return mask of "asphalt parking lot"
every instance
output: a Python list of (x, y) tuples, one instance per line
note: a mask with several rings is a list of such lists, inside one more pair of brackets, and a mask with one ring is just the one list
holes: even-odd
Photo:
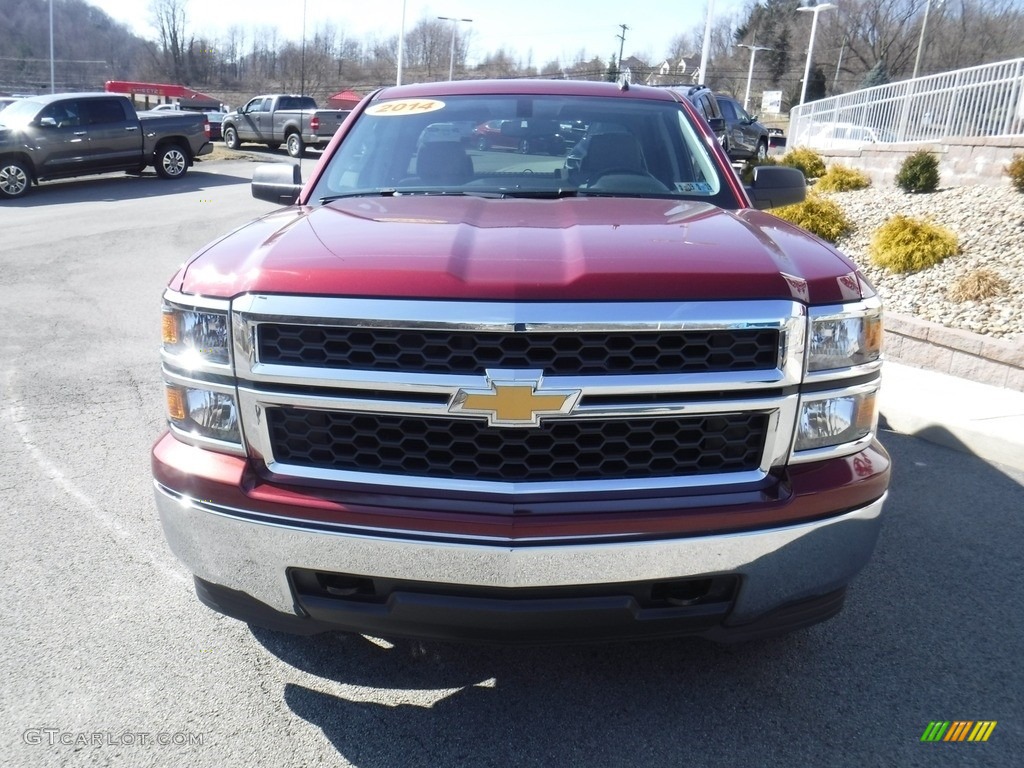
[[(340, 634), (298, 638), (247, 626), (211, 613), (194, 598), (189, 576), (166, 548), (153, 503), (148, 450), (164, 424), (158, 352), (160, 291), (178, 266), (194, 249), (274, 206), (251, 199), (248, 188), (253, 162), (204, 160), (179, 181), (110, 177), (42, 185), (23, 200), (1, 204), (0, 301), (5, 317), (0, 336), (0, 559), (4, 596), (0, 626), (0, 766), (403, 766), (1016, 766), (1024, 752), (1024, 605), (1019, 570), (1024, 532), (1024, 473), (895, 433), (882, 434), (896, 467), (876, 556), (850, 589), (845, 611), (826, 623), (784, 638), (731, 648), (686, 639), (622, 645), (510, 648), (380, 640)], [(923, 743), (920, 736), (936, 720), (997, 721), (985, 743)]]

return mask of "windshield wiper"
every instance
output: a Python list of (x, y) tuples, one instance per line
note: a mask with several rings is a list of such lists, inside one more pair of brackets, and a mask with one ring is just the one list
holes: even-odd
[(326, 196), (319, 199), (320, 204), (324, 204), (341, 199), (363, 197), (398, 197), (410, 195), (431, 196), (459, 196), (492, 197), (496, 198), (504, 196), (505, 193), (486, 190), (433, 189), (427, 188), (410, 188), (406, 189), (384, 188), (371, 190), (362, 190)]
[(560, 199), (564, 198), (575, 197), (579, 194), (576, 188), (560, 188), (558, 189), (527, 189), (501, 190), (499, 194), (503, 197), (533, 199)]

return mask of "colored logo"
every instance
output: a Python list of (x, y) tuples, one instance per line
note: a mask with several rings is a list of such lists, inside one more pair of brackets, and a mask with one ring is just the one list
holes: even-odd
[[(581, 390), (541, 390), (541, 375), (518, 379), (511, 371), (504, 374), (488, 372), (489, 389), (460, 389), (456, 394), (449, 408), (450, 413), (461, 413), (486, 415), (490, 426), (514, 426), (525, 427), (538, 426), (542, 417), (570, 414), (581, 394)], [(500, 381), (495, 376), (503, 376)]]
[(921, 742), (936, 742), (940, 741), (949, 742), (981, 742), (988, 741), (998, 721), (931, 721), (920, 738)]

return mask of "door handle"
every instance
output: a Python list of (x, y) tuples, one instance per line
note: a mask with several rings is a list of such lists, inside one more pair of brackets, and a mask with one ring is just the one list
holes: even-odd
[(78, 136), (83, 136), (87, 135), (87, 131), (78, 131), (73, 133), (73, 135)]
[(133, 132), (138, 130), (138, 126), (127, 126), (126, 125), (125, 130), (129, 132)]

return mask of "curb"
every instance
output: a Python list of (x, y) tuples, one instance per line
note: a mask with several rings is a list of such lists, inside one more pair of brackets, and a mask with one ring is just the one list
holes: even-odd
[(962, 378), (887, 361), (882, 368), (882, 384), (879, 396), (880, 427), (889, 429), (979, 457), (1024, 472), (1024, 393), (967, 380)]
[(1024, 471), (1024, 343), (994, 339), (896, 313), (886, 313), (882, 386), (879, 396), (879, 410), (884, 427)]

